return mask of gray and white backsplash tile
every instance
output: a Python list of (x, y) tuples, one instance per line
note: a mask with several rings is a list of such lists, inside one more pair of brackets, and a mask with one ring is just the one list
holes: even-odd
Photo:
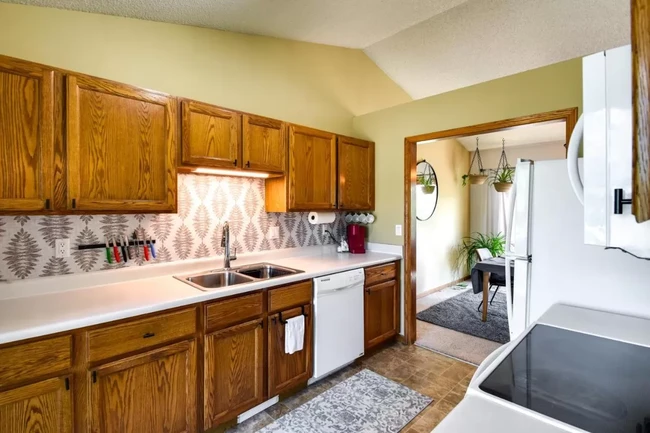
[[(319, 227), (308, 224), (307, 213), (265, 213), (264, 208), (264, 180), (260, 179), (183, 174), (178, 176), (178, 214), (94, 215), (68, 216), (0, 216), (0, 281), (97, 271), (144, 264), (142, 256), (127, 263), (107, 263), (104, 249), (78, 250), (76, 246), (83, 244), (104, 243), (105, 236), (132, 235), (135, 230), (143, 230), (156, 241), (157, 262), (164, 262), (223, 255), (221, 244), (222, 227), (225, 220), (229, 222), (231, 233), (231, 245), (237, 248), (237, 253), (243, 253), (327, 244), (333, 242)], [(55, 239), (70, 238), (71, 256), (66, 258), (56, 258), (54, 251)], [(335, 222), (327, 227), (338, 237), (345, 229), (343, 214), (337, 214)], [(279, 227), (279, 238), (269, 239), (270, 227)]]

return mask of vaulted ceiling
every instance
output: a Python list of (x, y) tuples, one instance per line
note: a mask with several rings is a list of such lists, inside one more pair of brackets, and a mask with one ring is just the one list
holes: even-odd
[(415, 100), (629, 43), (629, 0), (264, 0), (0, 0), (8, 2), (60, 8), (190, 25), (361, 49), (391, 78)]

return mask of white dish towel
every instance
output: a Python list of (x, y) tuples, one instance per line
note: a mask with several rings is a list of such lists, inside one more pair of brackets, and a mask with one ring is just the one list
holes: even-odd
[(303, 349), (304, 345), (305, 323), (305, 315), (300, 315), (293, 318), (288, 319), (285, 324), (285, 353), (292, 354)]

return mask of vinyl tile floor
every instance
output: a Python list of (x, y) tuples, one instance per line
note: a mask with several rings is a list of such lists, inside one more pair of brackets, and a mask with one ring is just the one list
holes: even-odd
[(367, 368), (392, 380), (432, 398), (432, 402), (401, 431), (405, 433), (429, 433), (461, 400), (476, 369), (473, 365), (447, 357), (423, 348), (396, 343), (312, 385), (258, 414), (246, 421), (227, 430), (228, 433), (250, 433), (255, 432), (363, 369)]

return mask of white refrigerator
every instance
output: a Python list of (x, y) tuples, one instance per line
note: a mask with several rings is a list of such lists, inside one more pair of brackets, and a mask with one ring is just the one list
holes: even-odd
[(566, 159), (549, 161), (519, 161), (517, 165), (511, 212), (511, 218), (506, 237), (506, 272), (510, 269), (509, 263), (514, 261), (514, 286), (510, 288), (510, 276), (506, 278), (510, 332), (512, 341), (552, 305), (559, 302), (591, 308), (650, 318), (650, 261), (638, 259), (618, 250), (607, 250), (601, 246), (586, 245), (584, 238), (584, 209), (570, 185)]

